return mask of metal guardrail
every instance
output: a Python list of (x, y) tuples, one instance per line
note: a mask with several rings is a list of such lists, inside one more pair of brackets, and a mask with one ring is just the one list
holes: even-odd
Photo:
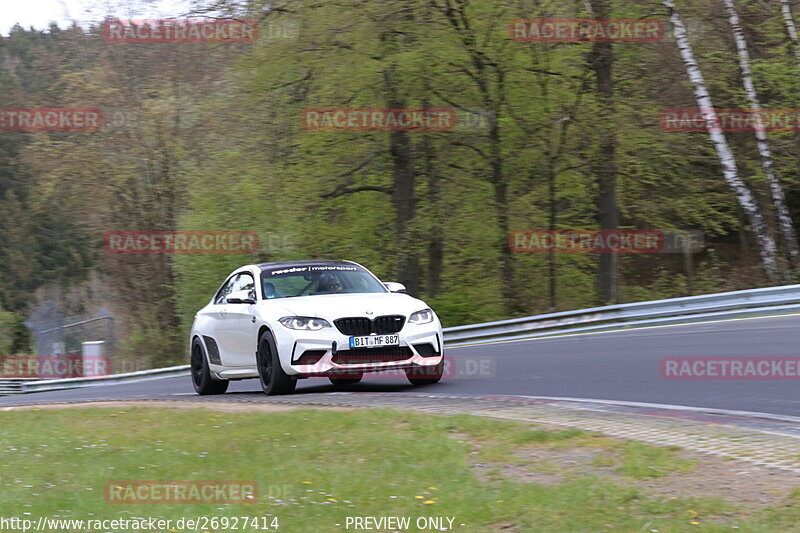
[(170, 367), (104, 376), (80, 378), (46, 379), (31, 380), (15, 379), (0, 379), (0, 395), (48, 391), (70, 389), (101, 385), (132, 383), (177, 377), (188, 377), (190, 373), (189, 364)]
[(444, 330), (445, 342), (451, 346), (533, 338), (549, 335), (609, 330), (652, 325), (673, 324), (731, 318), (800, 312), (800, 284), (689, 297), (608, 306), (494, 322), (448, 328)]
[(22, 379), (2, 379), (0, 382), (0, 395), (15, 394), (21, 393), (25, 392), (24, 387), (26, 380)]
[[(744, 317), (800, 313), (800, 284), (698, 296), (601, 307), (449, 328), (443, 330), (446, 345), (451, 347), (485, 343), (519, 340), (576, 333), (597, 332), (639, 327), (697, 322)], [(102, 377), (28, 381), (12, 380), (0, 380), (0, 395), (66, 389), (120, 383), (133, 383), (148, 380), (190, 376), (189, 365), (171, 367)]]

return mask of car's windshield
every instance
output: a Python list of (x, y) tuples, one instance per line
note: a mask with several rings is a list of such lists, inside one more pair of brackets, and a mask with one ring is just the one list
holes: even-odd
[(383, 293), (388, 292), (384, 285), (363, 268), (347, 265), (302, 265), (300, 266), (284, 267), (263, 271), (261, 275), (261, 283), (262, 295), (263, 299), (270, 299), (330, 294), (359, 293)]

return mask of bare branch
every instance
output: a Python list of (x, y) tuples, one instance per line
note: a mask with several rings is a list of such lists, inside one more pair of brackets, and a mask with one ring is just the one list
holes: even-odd
[(388, 194), (392, 194), (392, 189), (387, 187), (373, 186), (360, 186), (356, 187), (340, 186), (332, 192), (320, 195), (323, 198), (335, 198), (354, 193), (368, 191), (380, 192)]

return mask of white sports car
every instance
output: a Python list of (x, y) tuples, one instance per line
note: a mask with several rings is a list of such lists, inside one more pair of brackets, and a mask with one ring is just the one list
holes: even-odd
[(298, 379), (323, 375), (336, 385), (358, 383), (367, 372), (403, 369), (412, 385), (436, 383), (441, 379), (444, 367), (441, 323), (435, 313), (423, 302), (404, 293), (406, 288), (400, 283), (383, 283), (362, 265), (348, 261), (291, 261), (244, 266), (235, 270), (226, 280), (210, 302), (196, 314), (190, 337), (191, 373), (195, 390), (200, 395), (225, 393), (230, 380), (258, 378), (264, 391), (269, 395), (293, 393)]

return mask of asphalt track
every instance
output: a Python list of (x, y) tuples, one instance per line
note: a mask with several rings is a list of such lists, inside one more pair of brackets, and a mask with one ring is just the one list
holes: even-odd
[[(800, 417), (800, 380), (709, 380), (687, 381), (665, 380), (661, 374), (661, 359), (668, 357), (800, 357), (800, 315), (649, 328), (452, 348), (445, 351), (456, 362), (454, 375), (436, 385), (412, 387), (403, 379), (366, 376), (363, 382), (349, 387), (334, 387), (324, 378), (301, 380), (296, 394), (343, 391), (360, 392), (384, 392), (388, 394), (421, 393), (439, 395), (522, 395), (623, 401), (757, 412)], [(183, 397), (194, 394), (189, 377), (0, 397), (0, 406), (109, 399), (147, 399)], [(231, 384), (228, 395), (246, 398), (262, 395), (257, 380), (246, 380)]]

